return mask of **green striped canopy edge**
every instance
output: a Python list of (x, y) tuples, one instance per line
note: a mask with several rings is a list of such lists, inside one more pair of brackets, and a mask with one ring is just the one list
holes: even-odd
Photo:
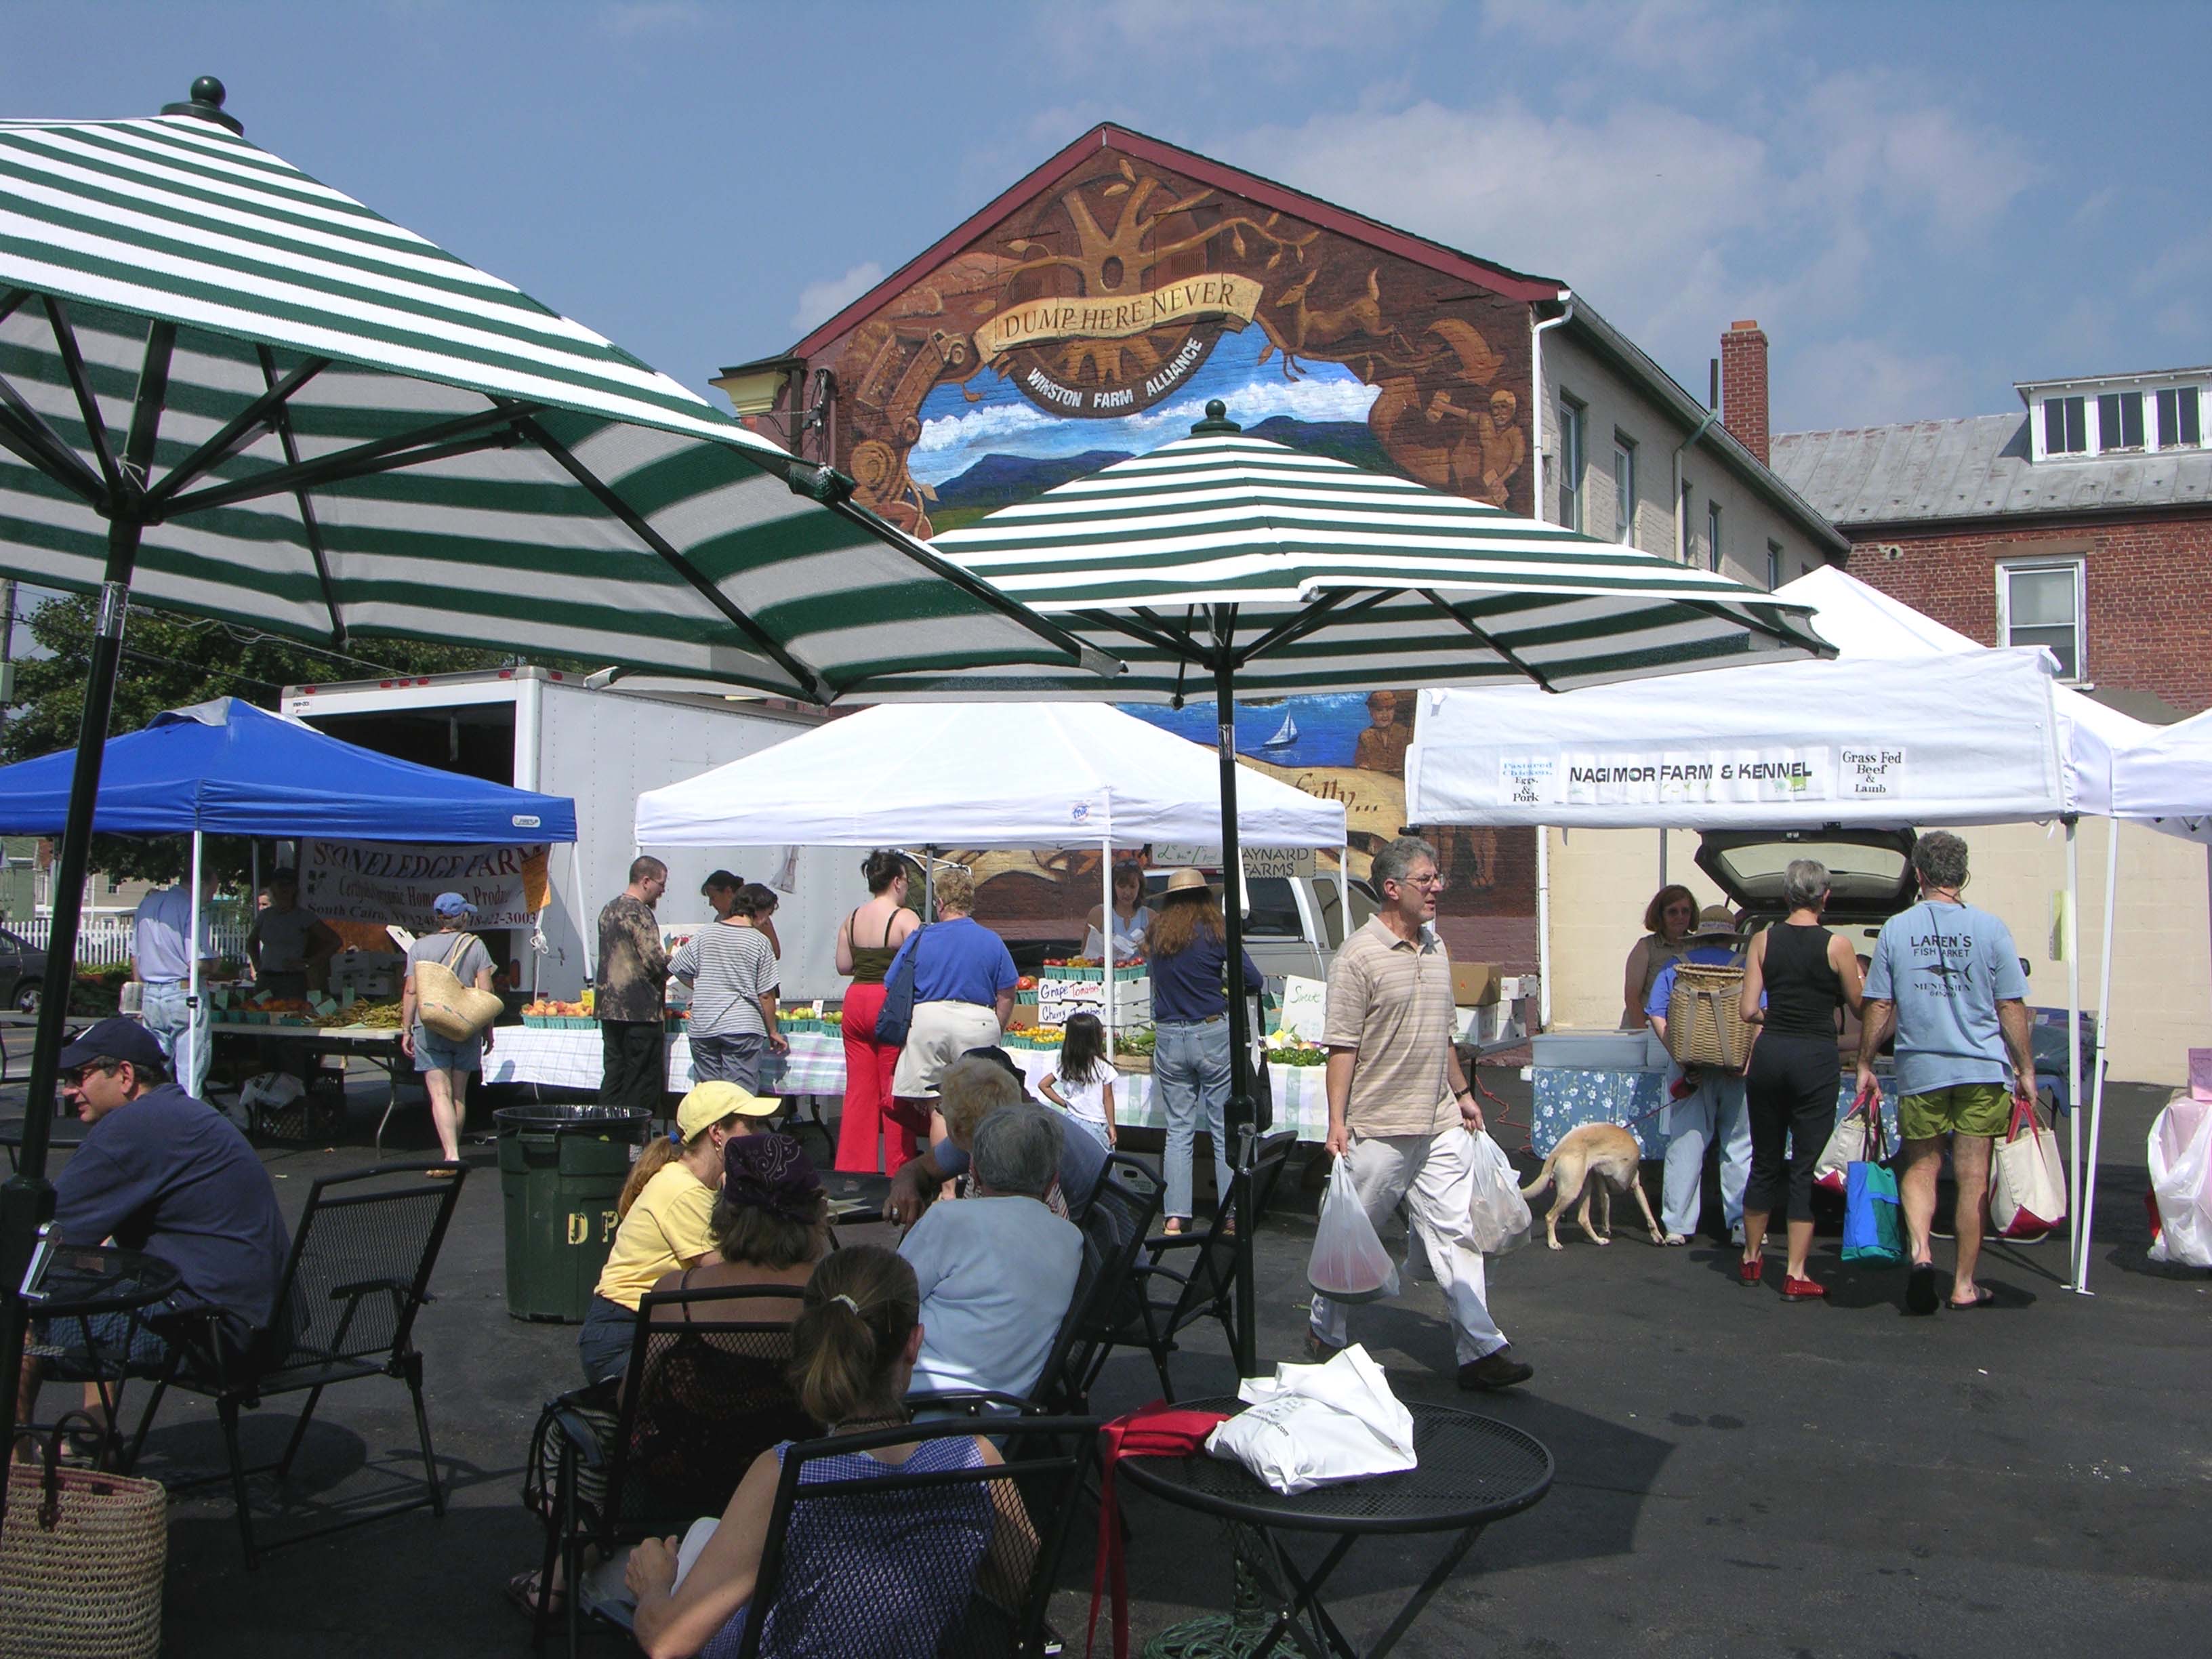
[(1176, 700), (1212, 688), (1212, 607), (1235, 606), (1233, 678), (1240, 698), (1370, 688), (1380, 684), (1478, 684), (1528, 680), (1556, 689), (1695, 669), (1833, 654), (1809, 626), (1810, 608), (1782, 603), (1724, 576), (1231, 429), (1182, 439), (996, 512), (933, 541), (938, 552), (1124, 659), (1130, 672), (1103, 691), (1049, 670), (910, 677), (915, 695), (1108, 695), (1118, 701)]
[(119, 453), (149, 352), (149, 322), (176, 327), (132, 598), (340, 646), (380, 635), (440, 639), (832, 702), (897, 677), (1044, 666), (1083, 684), (1115, 665), (847, 499), (850, 482), (790, 455), (596, 334), (207, 119), (177, 113), (145, 120), (0, 122), (0, 573), (79, 592), (100, 586)]

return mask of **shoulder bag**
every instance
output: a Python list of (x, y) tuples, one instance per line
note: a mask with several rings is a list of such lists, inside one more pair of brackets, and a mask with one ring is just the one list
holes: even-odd
[(413, 968), (420, 1020), (428, 1030), (452, 1042), (466, 1042), (492, 1025), (505, 1006), (497, 994), (463, 984), (451, 967), (474, 939), (473, 934), (459, 934), (442, 961), (418, 960)]
[(160, 1647), (167, 1534), (167, 1494), (160, 1483), (143, 1478), (59, 1467), (60, 1450), (72, 1425), (96, 1432), (92, 1418), (75, 1412), (63, 1418), (46, 1437), (42, 1472), (36, 1464), (17, 1467), (9, 1485), (3, 1527), (0, 1527), (0, 1650), (13, 1659), (155, 1659)]
[(927, 925), (918, 927), (907, 941), (903, 954), (896, 963), (886, 981), (884, 1001), (875, 1023), (875, 1043), (883, 1048), (903, 1048), (908, 1034), (915, 1004), (916, 969), (921, 939), (928, 930)]

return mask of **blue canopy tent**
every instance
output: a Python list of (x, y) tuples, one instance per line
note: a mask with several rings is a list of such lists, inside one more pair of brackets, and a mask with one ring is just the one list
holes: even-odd
[[(574, 800), (507, 787), (397, 759), (349, 744), (235, 698), (224, 697), (157, 715), (144, 729), (106, 742), (94, 812), (95, 831), (128, 835), (191, 834), (193, 939), (199, 938), (203, 839), (206, 835), (468, 844), (575, 842), (577, 834)], [(0, 769), (0, 834), (58, 836), (64, 830), (76, 755), (70, 750)], [(190, 994), (196, 1007), (200, 990), (196, 951)]]

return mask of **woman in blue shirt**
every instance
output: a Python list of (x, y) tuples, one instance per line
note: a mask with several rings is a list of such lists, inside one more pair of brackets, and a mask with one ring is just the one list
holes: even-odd
[[(914, 996), (908, 1032), (893, 1075), (893, 1095), (915, 1115), (934, 1106), (939, 1075), (946, 1066), (973, 1048), (996, 1046), (1012, 1018), (1018, 975), (1004, 940), (971, 918), (975, 886), (971, 872), (956, 866), (940, 872), (933, 882), (938, 922), (910, 933), (891, 960), (885, 983), (896, 984), (904, 962), (913, 960)], [(942, 1124), (933, 1121), (932, 1139), (943, 1138)]]
[[(1231, 1182), (1224, 1110), (1231, 1084), (1231, 1060), (1224, 970), (1226, 963), (1226, 920), (1202, 873), (1187, 868), (1170, 877), (1161, 908), (1146, 932), (1147, 957), (1156, 1030), (1153, 1080), (1168, 1124), (1164, 1161), (1165, 1231), (1181, 1233), (1192, 1217), (1193, 1141), (1201, 1113), (1212, 1143), (1218, 1197), (1225, 1199)], [(1245, 986), (1255, 992), (1264, 978), (1247, 951), (1242, 956)]]

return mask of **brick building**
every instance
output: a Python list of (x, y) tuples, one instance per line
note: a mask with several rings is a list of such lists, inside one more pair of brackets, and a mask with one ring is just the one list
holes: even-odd
[[(1187, 434), (1207, 398), (1220, 397), (1247, 430), (1771, 586), (1846, 554), (1849, 544), (1766, 466), (1765, 339), (1752, 324), (1729, 331), (1728, 418), (1681, 386), (1564, 282), (1510, 270), (1145, 136), (1103, 125), (1066, 147), (777, 356), (726, 368), (716, 382), (757, 429), (854, 479), (855, 500), (924, 538)], [(1292, 698), (1237, 726), (1247, 759), (1293, 782), (1361, 806), (1370, 820), (1401, 824), (1412, 687), (1388, 684), (1348, 696)], [(1459, 829), (1437, 838), (1449, 882), (1441, 926), (1453, 948), (1472, 957), (1534, 967), (1536, 842), (1528, 830)], [(1076, 855), (979, 857), (979, 915), (1015, 933), (1091, 902), (1098, 884)], [(1213, 741), (1211, 708), (1137, 711), (1206, 743)]]
[(2045, 644), (2058, 656), (2069, 681), (2140, 717), (2160, 722), (2212, 708), (2212, 452), (2205, 449), (2205, 399), (2212, 389), (2212, 368), (2019, 383), (2021, 413), (1783, 435), (1772, 440), (1773, 467), (1851, 539), (1851, 572), (1951, 627), (1987, 643)]

